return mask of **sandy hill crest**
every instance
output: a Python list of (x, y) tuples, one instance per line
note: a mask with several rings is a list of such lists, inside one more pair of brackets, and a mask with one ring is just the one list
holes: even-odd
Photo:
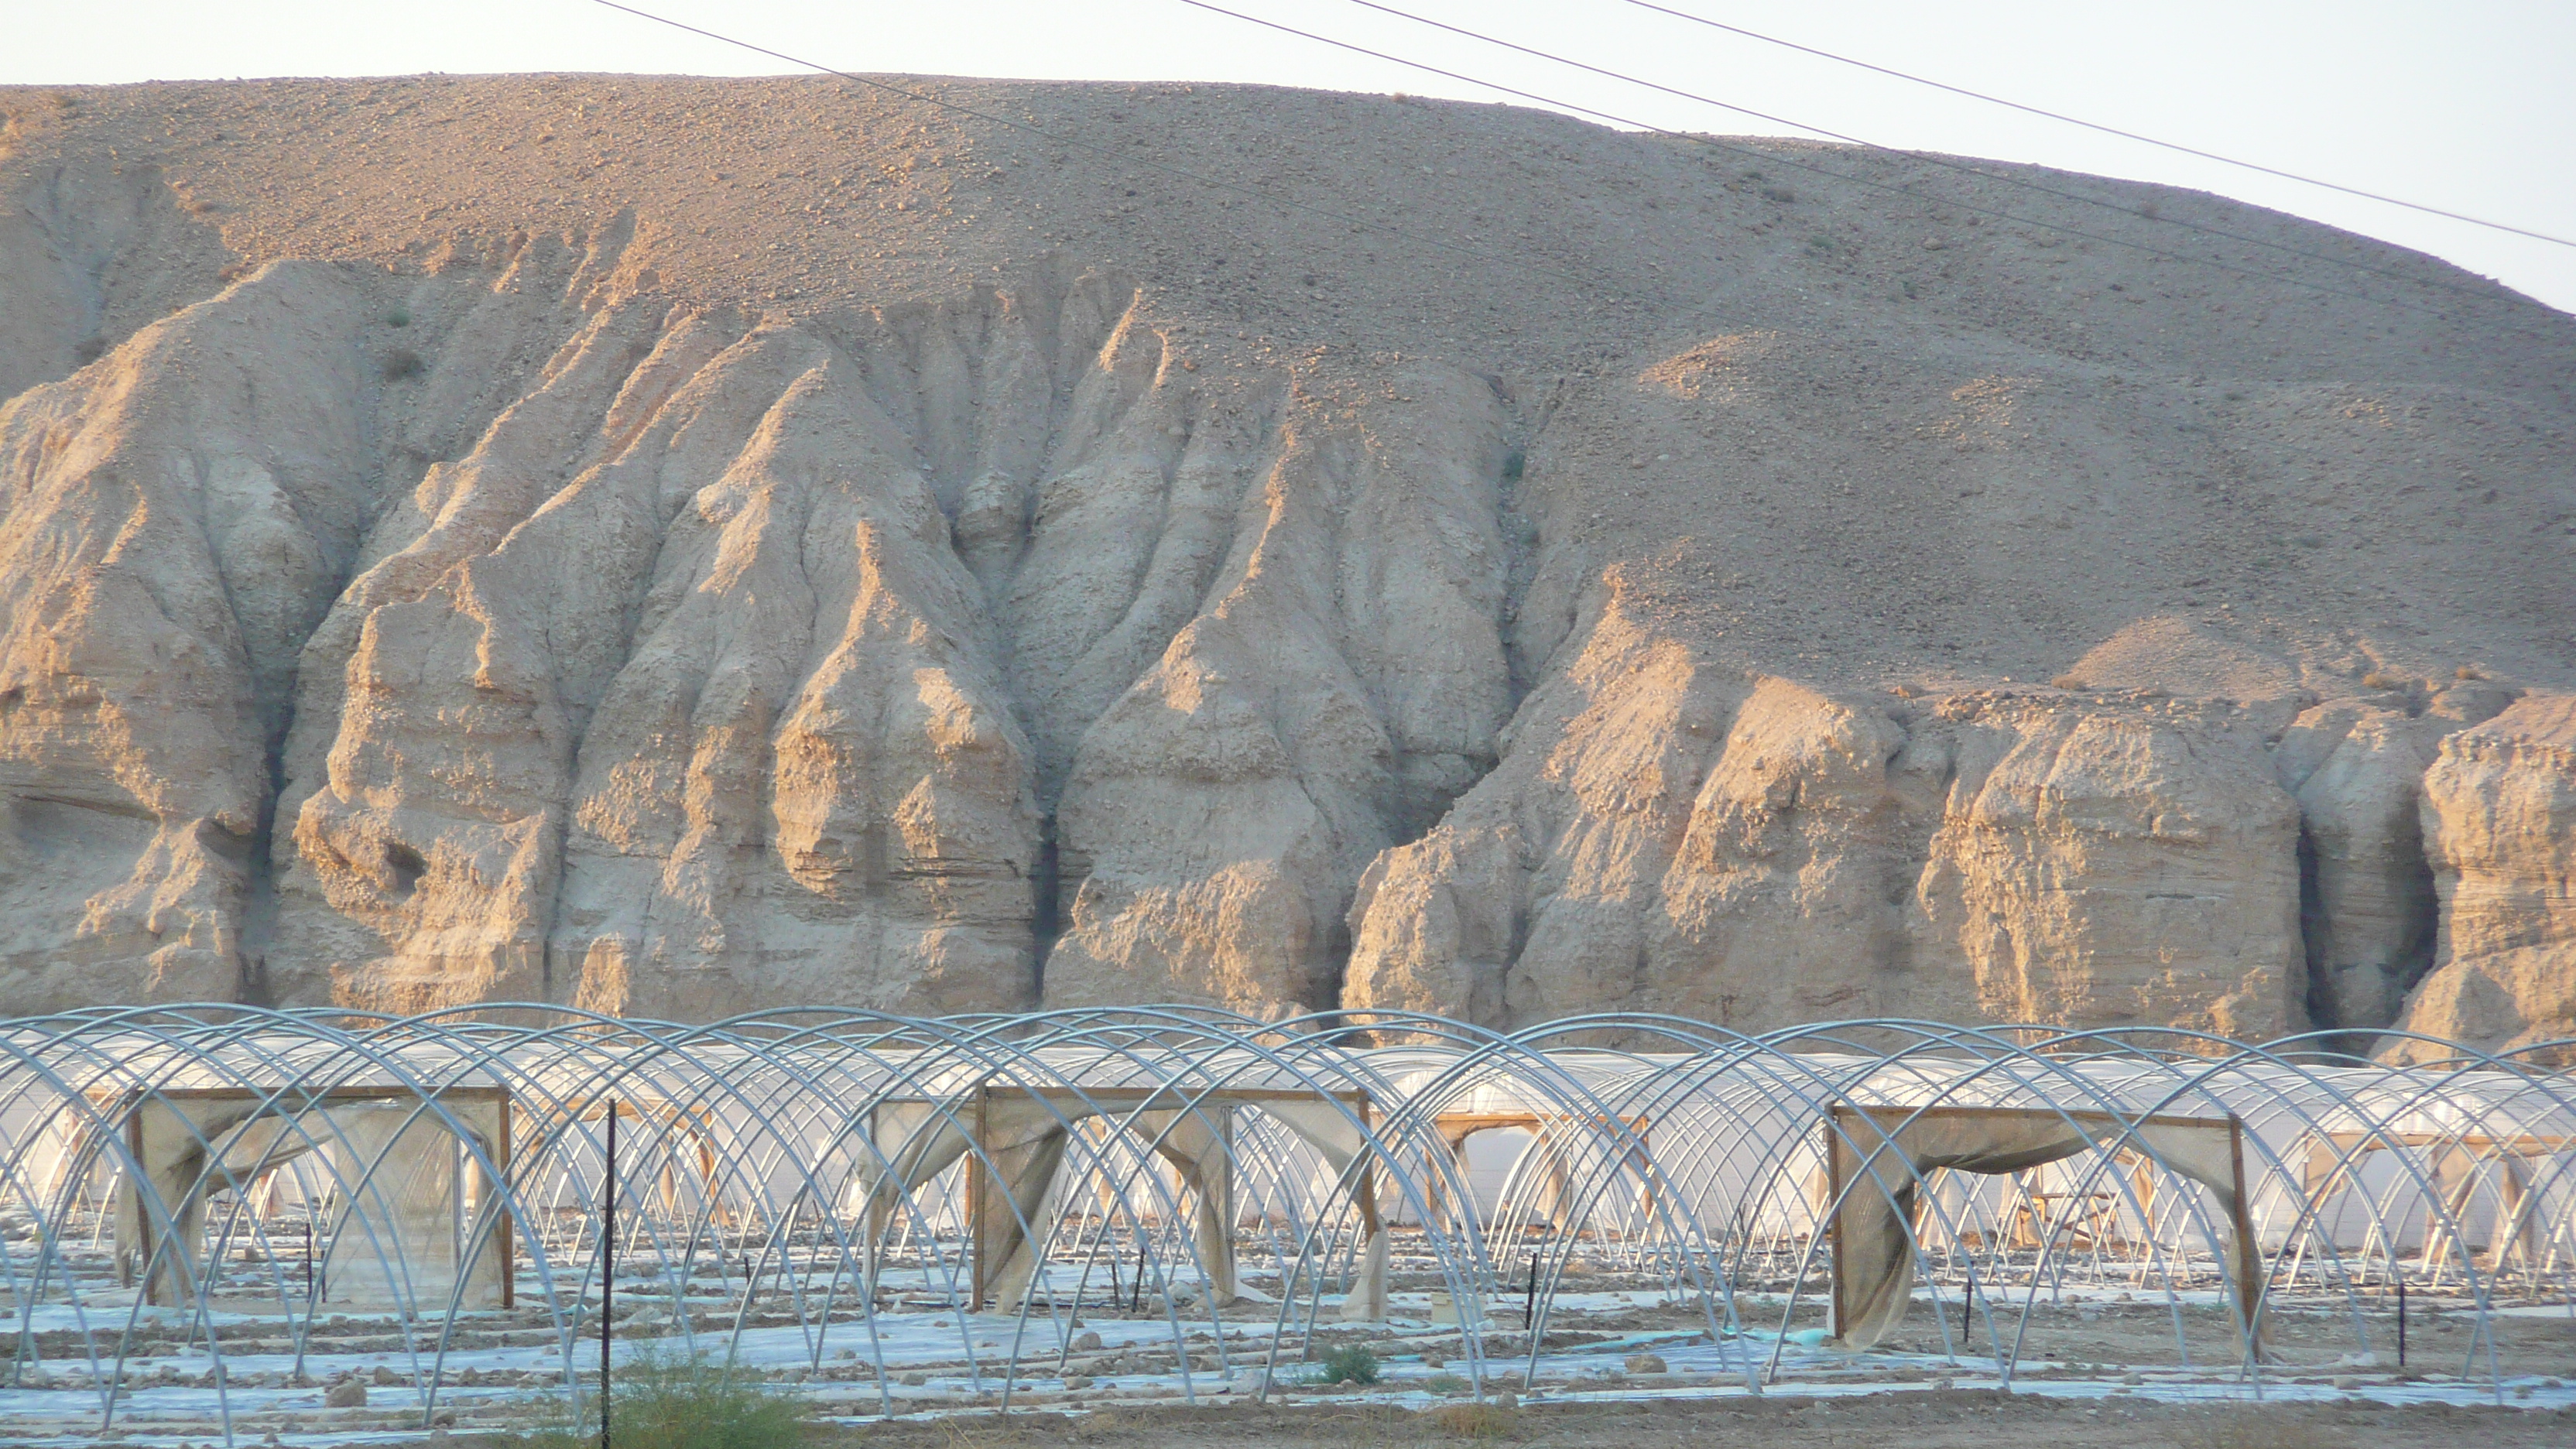
[[(1983, 182), (1901, 157), (1752, 141), (1771, 161), (1504, 108), (1232, 87), (911, 83), (1046, 137), (833, 80), (434, 78), (0, 92), (0, 904), (0, 1006), (230, 997), (404, 1007), (530, 996), (687, 1017), (799, 1000), (936, 1010), (1135, 1000), (1434, 1009), (1496, 1023), (1642, 1006), (1748, 1026), (1866, 1013), (2278, 1031), (2412, 1027), (2501, 1045), (2576, 1032), (2575, 793), (2563, 729), (2576, 652), (2569, 320), (2421, 256), (2201, 195), (1997, 165)], [(1149, 160), (1253, 187), (1211, 190)]]

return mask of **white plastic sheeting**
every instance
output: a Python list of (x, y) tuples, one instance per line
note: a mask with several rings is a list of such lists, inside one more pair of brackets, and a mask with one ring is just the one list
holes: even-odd
[[(2066, 1033), (1856, 1021), (1751, 1038), (1680, 1019), (1603, 1016), (1503, 1036), (1431, 1018), (1381, 1016), (1266, 1023), (1202, 1010), (1141, 1008), (931, 1021), (848, 1013), (771, 1012), (706, 1026), (613, 1020), (537, 1005), (402, 1020), (216, 1007), (84, 1013), (0, 1024), (0, 1309), (21, 1323), (19, 1373), (73, 1341), (106, 1422), (141, 1345), (220, 1359), (243, 1323), (304, 1338), (331, 1313), (373, 1308), (400, 1331), (424, 1415), (461, 1324), (503, 1312), (551, 1327), (566, 1388), (599, 1315), (606, 1124), (619, 1123), (617, 1301), (706, 1352), (792, 1328), (818, 1367), (847, 1351), (885, 1378), (889, 1347), (952, 1333), (968, 1379), (1002, 1386), (1063, 1361), (1084, 1312), (1164, 1326), (1182, 1389), (1296, 1356), (1318, 1322), (1377, 1322), (1418, 1301), (1459, 1325), (1458, 1371), (1481, 1385), (1496, 1334), (1531, 1361), (1570, 1273), (1621, 1274), (1695, 1315), (1729, 1371), (1756, 1385), (1838, 1300), (1847, 1343), (1874, 1338), (1927, 1298), (1948, 1353), (1957, 1295), (1975, 1285), (1996, 1363), (2011, 1371), (1993, 1300), (2086, 1284), (2236, 1305), (2241, 1371), (2261, 1373), (2264, 1306), (2283, 1295), (2361, 1300), (2397, 1281), (2464, 1300), (2490, 1344), (2500, 1292), (2523, 1306), (2566, 1302), (2576, 1259), (2576, 1084), (2556, 1068), (2568, 1045), (2403, 1069), (2326, 1058), (2316, 1042), (2253, 1047), (2181, 1033)], [(2017, 1123), (2019, 1146), (1888, 1152), (1934, 1121)], [(1873, 1252), (1834, 1254), (1835, 1218), (1870, 1222)], [(2200, 1137), (2221, 1129), (2241, 1166), (2217, 1173)], [(1471, 1159), (1519, 1141), (1498, 1186)], [(1260, 1322), (1249, 1364), (1221, 1345)], [(996, 1314), (1019, 1327), (986, 1344)]]

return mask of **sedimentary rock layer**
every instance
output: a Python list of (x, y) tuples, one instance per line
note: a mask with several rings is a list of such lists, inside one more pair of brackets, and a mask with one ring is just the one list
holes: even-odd
[[(2576, 900), (2570, 898), (2576, 863), (2576, 697), (2528, 695), (2485, 724), (2448, 736), (2423, 780), (2420, 806), (2425, 849), (2434, 866), (2441, 906), (2439, 946), (2428, 974), (2406, 1003), (2400, 1028), (2436, 1037), (2515, 1047), (2576, 1036)], [(2425, 1056), (2431, 1049), (2400, 1041), (2396, 1056)]]
[[(2565, 318), (2373, 244), (2211, 199), (2059, 176), (1954, 209), (1885, 157), (1774, 146), (1799, 185), (1680, 147), (1517, 112), (1255, 92), (992, 86), (956, 94), (1026, 112), (1043, 134), (887, 108), (823, 84), (543, 80), (2, 94), (0, 286), (0, 1009), (235, 998), (401, 1012), (527, 997), (681, 1019), (814, 1003), (932, 1012), (1185, 1000), (1271, 1017), (1327, 1008), (1434, 1010), (1497, 1026), (1591, 1012), (1678, 1011), (1747, 1029), (1861, 1014), (2194, 1030), (2408, 1051), (2391, 1027), (2510, 1047), (2576, 1031), (2576, 940), (2568, 930), (2576, 503)], [(2068, 238), (2168, 224), (2092, 197), (2277, 241), (2265, 279)], [(1260, 154), (1279, 208), (1143, 176), (1058, 134), (1212, 167)], [(2451, 312), (2375, 310), (2339, 284), (2356, 265), (2442, 282)]]

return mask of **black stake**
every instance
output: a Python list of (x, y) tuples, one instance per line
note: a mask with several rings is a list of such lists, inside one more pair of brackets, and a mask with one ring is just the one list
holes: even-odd
[(1535, 1331), (1535, 1297), (1538, 1284), (1538, 1256), (1534, 1251), (1530, 1258), (1530, 1268), (1525, 1301), (1525, 1327), (1534, 1334)]
[(1145, 1244), (1140, 1243), (1138, 1273), (1134, 1283), (1134, 1297), (1130, 1312), (1141, 1312), (1142, 1291), (1147, 1273), (1148, 1251)]
[(618, 1107), (612, 1098), (607, 1120), (603, 1203), (601, 1353), (601, 1449), (609, 1449), (611, 1426), (610, 1380), (613, 1327), (613, 1272), (616, 1243), (616, 1146)]
[(2405, 1367), (2407, 1335), (2406, 1313), (2406, 1283), (2402, 1276), (2396, 1281), (2397, 1313), (2397, 1345), (2398, 1365), (2401, 1370)]
[(306, 1240), (305, 1271), (308, 1301), (313, 1300), (315, 1285), (315, 1269), (314, 1260), (315, 1248), (313, 1227), (308, 1208), (308, 1216), (304, 1224), (304, 1235)]
[(1972, 1278), (1962, 1296), (1962, 1315), (1961, 1336), (1963, 1348), (1969, 1343), (1972, 1330), (1972, 1323), (1974, 1284)]

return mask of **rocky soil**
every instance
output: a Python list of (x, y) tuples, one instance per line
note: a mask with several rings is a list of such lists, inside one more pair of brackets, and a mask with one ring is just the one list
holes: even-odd
[(1191, 999), (1267, 1015), (1338, 1006), (1432, 1009), (1502, 1026), (1591, 1010), (1675, 1010), (1744, 1028), (1871, 1014), (2277, 1034), (2317, 1027), (2401, 1055), (2412, 1030), (2504, 1048), (2576, 1033), (2575, 322), (2427, 258), (2207, 196), (2056, 173), (1783, 143), (1636, 137), (1511, 108), (1243, 88), (902, 81), (942, 105), (846, 81), (431, 77), (0, 93), (0, 1010), (236, 998), (400, 1010), (525, 998), (688, 1018), (809, 1002), (926, 1012)]
[[(1334, 1405), (1173, 1409), (1066, 1415), (1035, 1413), (930, 1423), (892, 1423), (817, 1435), (815, 1443), (885, 1445), (892, 1449), (1002, 1449), (1064, 1443), (1111, 1446), (1195, 1446), (1215, 1438), (1294, 1449), (1370, 1449), (1483, 1442), (1584, 1449), (1763, 1449), (1786, 1442), (1852, 1449), (1898, 1442), (1930, 1449), (2097, 1449), (2336, 1449), (2360, 1443), (2394, 1449), (2435, 1449), (2468, 1437), (2506, 1449), (2556, 1445), (2569, 1431), (2568, 1414), (2500, 1408), (2387, 1408), (2339, 1403), (2174, 1405), (2119, 1398), (2094, 1406), (2037, 1395), (1952, 1390), (1813, 1398), (1791, 1393), (1726, 1400), (1657, 1400), (1529, 1406), (1498, 1413), (1458, 1404), (1425, 1411)], [(455, 1443), (477, 1449), (503, 1441), (459, 1439)]]

